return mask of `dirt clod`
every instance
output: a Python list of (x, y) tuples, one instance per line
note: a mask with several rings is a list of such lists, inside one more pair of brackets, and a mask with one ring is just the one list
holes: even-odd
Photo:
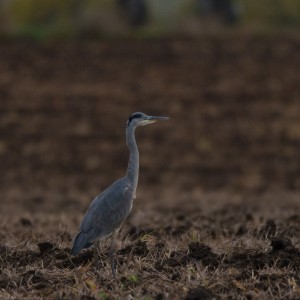
[(266, 223), (260, 231), (260, 235), (261, 234), (267, 238), (274, 236), (276, 234), (277, 226), (274, 220), (267, 220)]
[(37, 245), (41, 253), (44, 253), (52, 251), (55, 247), (52, 243), (48, 242), (41, 242), (43, 243), (38, 243)]
[(189, 257), (200, 261), (206, 266), (210, 267), (217, 267), (219, 263), (219, 258), (217, 254), (213, 253), (210, 247), (204, 244), (198, 242), (194, 242), (189, 244)]
[(219, 299), (219, 297), (218, 297), (212, 293), (209, 289), (205, 288), (206, 287), (199, 286), (199, 287), (189, 290), (185, 298), (185, 300), (208, 300)]
[(20, 222), (24, 227), (31, 227), (32, 226), (32, 222), (28, 219), (26, 218), (22, 218), (21, 217)]
[(276, 237), (272, 237), (271, 239), (270, 237), (271, 245), (273, 252), (280, 251), (285, 251), (290, 252), (297, 251), (293, 245), (292, 244), (290, 240), (286, 238)]

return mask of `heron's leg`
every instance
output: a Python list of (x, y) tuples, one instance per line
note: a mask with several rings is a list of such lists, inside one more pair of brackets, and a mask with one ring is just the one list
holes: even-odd
[(116, 272), (115, 268), (114, 255), (115, 242), (115, 238), (116, 232), (114, 231), (111, 238), (110, 255), (111, 264), (112, 274), (113, 278), (115, 278)]
[(99, 257), (99, 247), (100, 243), (98, 240), (95, 244), (94, 249), (94, 265), (97, 270), (100, 268)]

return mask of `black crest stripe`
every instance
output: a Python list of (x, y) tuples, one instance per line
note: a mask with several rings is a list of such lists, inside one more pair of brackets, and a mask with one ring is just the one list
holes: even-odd
[(142, 114), (139, 113), (135, 113), (131, 115), (128, 120), (128, 125), (133, 119), (142, 117)]

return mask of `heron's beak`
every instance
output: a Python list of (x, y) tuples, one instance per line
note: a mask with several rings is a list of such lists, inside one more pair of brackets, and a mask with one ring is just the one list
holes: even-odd
[(159, 116), (147, 116), (145, 120), (143, 121), (142, 125), (146, 125), (156, 122), (158, 120), (165, 120), (169, 119), (169, 117)]

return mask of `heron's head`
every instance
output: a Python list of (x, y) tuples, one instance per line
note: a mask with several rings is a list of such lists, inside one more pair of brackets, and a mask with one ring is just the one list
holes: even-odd
[(131, 126), (135, 126), (134, 127), (147, 125), (155, 122), (158, 120), (165, 120), (169, 119), (168, 117), (156, 116), (149, 116), (141, 112), (134, 112), (129, 118), (127, 122), (127, 127)]

